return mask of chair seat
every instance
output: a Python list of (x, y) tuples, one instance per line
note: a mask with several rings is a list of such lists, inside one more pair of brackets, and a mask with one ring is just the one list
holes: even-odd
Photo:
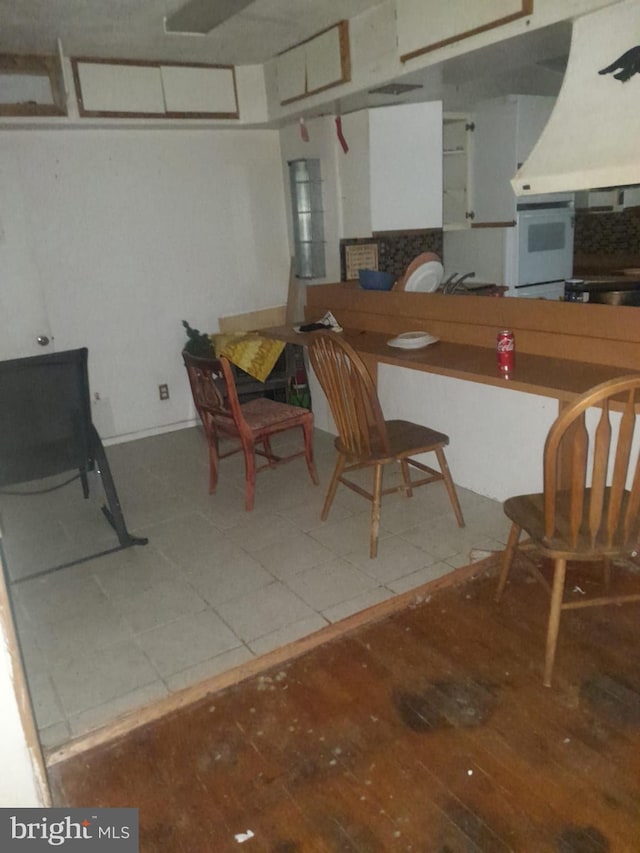
[(252, 431), (259, 432), (264, 429), (269, 429), (276, 425), (286, 428), (293, 422), (298, 422), (311, 414), (309, 410), (264, 398), (257, 398), (240, 405), (243, 416)]
[[(504, 512), (511, 520), (525, 531), (541, 551), (549, 556), (578, 559), (599, 560), (608, 555), (615, 556), (625, 550), (625, 544), (620, 537), (614, 537), (611, 543), (606, 542), (604, 531), (600, 531), (594, 542), (588, 532), (588, 519), (587, 514), (591, 492), (588, 488), (585, 492), (584, 510), (579, 533), (575, 540), (571, 536), (569, 526), (569, 492), (560, 492), (557, 495), (556, 528), (553, 538), (545, 539), (544, 530), (544, 493), (538, 493), (515, 496), (508, 499), (504, 504)], [(629, 551), (637, 546), (637, 530), (636, 535), (630, 537)], [(604, 497), (604, 509), (603, 514), (606, 518), (609, 495), (608, 489)], [(625, 492), (620, 513), (625, 513), (628, 496)]]
[(446, 446), (450, 443), (447, 435), (418, 424), (401, 420), (388, 420), (386, 424), (391, 453), (394, 458), (428, 451), (437, 446)]
[[(389, 446), (389, 452), (383, 452), (367, 454), (361, 458), (371, 461), (397, 460), (433, 450), (436, 447), (444, 447), (448, 445), (449, 439), (447, 435), (418, 424), (402, 420), (390, 420), (385, 422)], [(351, 459), (356, 459), (341, 443), (338, 437), (335, 443), (336, 449)]]

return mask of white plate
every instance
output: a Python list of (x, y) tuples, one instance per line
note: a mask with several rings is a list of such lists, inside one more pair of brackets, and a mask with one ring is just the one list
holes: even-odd
[(404, 286), (404, 291), (423, 292), (433, 292), (438, 288), (443, 279), (444, 271), (442, 264), (437, 261), (428, 261), (416, 269), (408, 278)]
[(392, 339), (387, 342), (388, 346), (407, 349), (414, 349), (423, 348), (436, 342), (440, 339), (428, 333), (419, 331), (403, 333)]

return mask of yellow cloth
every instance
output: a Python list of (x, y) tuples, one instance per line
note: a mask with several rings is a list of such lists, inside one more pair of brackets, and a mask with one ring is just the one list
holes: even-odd
[(218, 350), (216, 347), (216, 354), (225, 356), (235, 365), (263, 383), (267, 379), (284, 348), (285, 342), (263, 337), (257, 334), (245, 334), (241, 337), (229, 336), (228, 340)]
[(245, 332), (230, 332), (228, 333), (214, 333), (209, 335), (213, 350), (216, 357), (219, 357), (223, 352), (224, 347), (229, 343), (240, 339), (246, 337), (247, 333)]

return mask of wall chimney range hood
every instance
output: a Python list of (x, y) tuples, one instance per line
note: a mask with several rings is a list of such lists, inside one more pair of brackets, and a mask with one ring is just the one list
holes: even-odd
[(574, 20), (569, 58), (563, 83), (553, 111), (545, 128), (529, 157), (511, 182), (517, 196), (573, 191), (640, 184), (640, 1), (623, 0)]

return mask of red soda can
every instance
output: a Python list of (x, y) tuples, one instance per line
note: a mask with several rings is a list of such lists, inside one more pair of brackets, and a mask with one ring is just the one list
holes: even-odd
[(509, 330), (501, 330), (497, 336), (497, 359), (498, 369), (501, 374), (506, 375), (513, 372), (515, 363), (515, 338), (513, 333)]

